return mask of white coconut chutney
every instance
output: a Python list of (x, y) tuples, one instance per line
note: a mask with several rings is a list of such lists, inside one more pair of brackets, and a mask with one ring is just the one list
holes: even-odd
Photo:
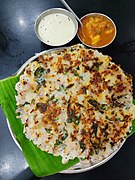
[(38, 28), (38, 32), (40, 37), (45, 43), (49, 45), (56, 46), (63, 45), (71, 41), (75, 35), (75, 26), (73, 20), (69, 17), (61, 13), (54, 13), (46, 16), (40, 21)]

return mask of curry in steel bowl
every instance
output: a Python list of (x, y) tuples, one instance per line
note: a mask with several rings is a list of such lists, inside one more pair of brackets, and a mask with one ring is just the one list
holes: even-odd
[(79, 26), (78, 33), (78, 38), (79, 38), (81, 42), (90, 47), (95, 48), (102, 48), (107, 46), (112, 43), (116, 36), (116, 34), (117, 32), (115, 23), (107, 16), (103, 14), (99, 13), (90, 13), (88, 14), (87, 14), (81, 18), (81, 23), (82, 21), (83, 26)]

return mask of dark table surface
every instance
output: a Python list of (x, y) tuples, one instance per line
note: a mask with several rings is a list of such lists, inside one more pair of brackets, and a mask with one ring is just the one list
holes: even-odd
[[(49, 8), (56, 7), (64, 7), (58, 0), (4, 0), (0, 0), (0, 80), (11, 75), (17, 71), (17, 70), (25, 61), (36, 53), (46, 49), (51, 48), (43, 44), (38, 40), (34, 32), (34, 24), (35, 20), (40, 13)], [(135, 12), (135, 0), (98, 0), (67, 0), (67, 1), (77, 14), (80, 17), (90, 12), (101, 12), (111, 17), (116, 24), (118, 32), (115, 41), (111, 45), (106, 48), (100, 49), (100, 51), (113, 57), (113, 59), (117, 64), (121, 64), (122, 68), (127, 72), (132, 74), (135, 82)], [(41, 179), (52, 180), (79, 180), (83, 179), (100, 180), (135, 180), (135, 135), (134, 135), (128, 139), (120, 151), (108, 162), (102, 166), (91, 171), (79, 174), (66, 175), (64, 174), (58, 174)], [(6, 180), (15, 179), (20, 180), (37, 179), (28, 167), (27, 163), (23, 155), (14, 142), (9, 132), (4, 114), (0, 108), (0, 180)], [(74, 39), (69, 45), (75, 44), (79, 42), (78, 38), (76, 36)]]

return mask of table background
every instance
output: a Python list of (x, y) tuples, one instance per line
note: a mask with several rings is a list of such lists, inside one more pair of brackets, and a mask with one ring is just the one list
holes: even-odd
[[(50, 49), (50, 47), (43, 44), (38, 40), (34, 32), (34, 24), (35, 20), (40, 13), (49, 8), (58, 7), (64, 7), (58, 0), (4, 0), (0, 0), (0, 80), (11, 75), (17, 71), (17, 70), (25, 61), (36, 53), (46, 49)], [(99, 12), (104, 13), (112, 18), (116, 24), (118, 30), (116, 39), (111, 45), (106, 48), (100, 49), (100, 51), (113, 57), (113, 59), (117, 64), (121, 64), (122, 68), (127, 72), (132, 74), (135, 82), (135, 8), (135, 0), (98, 0), (66, 0), (80, 18), (88, 12)], [(108, 162), (102, 166), (91, 171), (79, 174), (68, 175), (62, 174), (58, 174), (40, 179), (49, 180), (79, 180), (83, 179), (98, 180), (135, 180), (135, 135), (134, 135), (128, 139), (120, 151)], [(4, 114), (0, 108), (0, 180), (18, 179), (17, 180), (39, 179), (41, 178), (36, 178), (28, 167), (22, 153), (18, 148), (12, 139), (8, 130)], [(79, 42), (78, 38), (76, 36), (74, 39), (69, 45), (75, 44)]]

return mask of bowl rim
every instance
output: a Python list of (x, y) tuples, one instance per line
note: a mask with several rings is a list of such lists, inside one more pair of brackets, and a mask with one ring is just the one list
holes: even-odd
[(106, 47), (112, 43), (115, 39), (117, 34), (117, 29), (116, 25), (112, 19), (107, 15), (99, 12), (94, 12), (86, 14), (79, 19), (81, 20), (86, 17), (89, 16), (96, 15), (100, 15), (105, 17), (111, 21), (114, 26), (115, 32), (114, 36), (111, 41), (107, 44), (100, 46), (95, 46), (89, 45), (82, 41), (82, 40), (79, 36), (77, 31), (77, 35), (79, 39), (82, 43), (88, 47), (96, 49), (98, 49)]
[[(36, 35), (41, 42), (47, 45), (55, 47), (62, 46), (67, 44), (72, 41), (75, 36), (77, 35), (78, 29), (78, 23), (76, 19), (73, 14), (69, 11), (63, 8), (51, 8), (49, 9), (48, 9), (39, 14), (35, 21), (34, 26), (34, 30)], [(41, 22), (42, 16), (45, 17), (46, 15), (55, 13), (57, 12), (61, 13), (71, 18), (74, 24), (75, 30), (73, 37), (70, 39), (70, 41), (60, 44), (56, 45), (52, 45), (45, 42), (40, 36), (38, 32), (38, 27), (40, 20)]]

